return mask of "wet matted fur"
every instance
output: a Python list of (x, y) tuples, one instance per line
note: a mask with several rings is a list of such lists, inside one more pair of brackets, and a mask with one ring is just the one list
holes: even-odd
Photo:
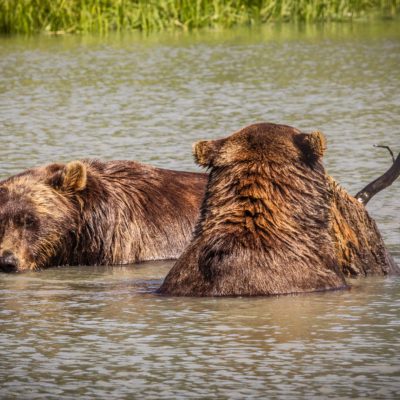
[(178, 258), (190, 239), (199, 210), (207, 178), (205, 174), (175, 171), (157, 168), (131, 161), (118, 161), (102, 162), (95, 160), (83, 160), (62, 164), (54, 164), (29, 170), (0, 182), (0, 269), (13, 271), (34, 270), (51, 266), (68, 264), (73, 265), (123, 264), (147, 260)]
[(330, 234), (332, 193), (321, 160), (325, 147), (325, 137), (319, 132), (305, 134), (290, 126), (262, 123), (249, 126), (223, 139), (198, 142), (194, 147), (194, 155), (197, 163), (211, 169), (199, 220), (192, 241), (173, 267), (159, 290), (163, 294), (185, 296), (238, 296), (273, 295), (339, 289), (347, 287)]
[(340, 267), (346, 277), (355, 277), (379, 275), (385, 275), (400, 274), (400, 269), (386, 248), (383, 239), (375, 222), (368, 213), (364, 205), (350, 195), (341, 186), (336, 183), (332, 177), (328, 177), (328, 182), (333, 195), (331, 206), (331, 235), (333, 239)]

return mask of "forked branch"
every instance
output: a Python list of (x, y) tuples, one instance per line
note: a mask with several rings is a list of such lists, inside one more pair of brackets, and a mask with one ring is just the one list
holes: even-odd
[(391, 167), (382, 175), (369, 184), (356, 194), (355, 198), (363, 204), (366, 205), (373, 196), (384, 189), (389, 186), (399, 177), (400, 173), (400, 152), (395, 160), (392, 150), (388, 146), (380, 146), (376, 145), (375, 147), (380, 147), (388, 149), (393, 159), (393, 163)]
[(390, 147), (389, 146), (381, 145), (372, 145), (375, 147), (379, 148), (383, 148), (387, 149), (391, 156), (393, 162), (394, 164), (395, 160), (394, 154)]

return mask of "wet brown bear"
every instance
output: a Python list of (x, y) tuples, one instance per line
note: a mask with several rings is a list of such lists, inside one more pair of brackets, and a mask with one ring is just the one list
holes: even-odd
[(198, 164), (210, 168), (209, 180), (193, 240), (167, 276), (159, 291), (164, 294), (186, 296), (274, 295), (345, 288), (346, 283), (339, 266), (330, 232), (330, 207), (332, 196), (321, 160), (325, 147), (325, 141), (322, 133), (305, 134), (289, 126), (263, 123), (249, 126), (224, 139), (198, 142), (194, 148), (194, 155)]
[(51, 266), (68, 264), (76, 265), (121, 264), (146, 260), (178, 258), (189, 241), (198, 215), (207, 175), (160, 169), (130, 161), (119, 161), (105, 162), (85, 160), (71, 162), (67, 164), (54, 164), (29, 170), (0, 182), (0, 271), (15, 271), (34, 270)]

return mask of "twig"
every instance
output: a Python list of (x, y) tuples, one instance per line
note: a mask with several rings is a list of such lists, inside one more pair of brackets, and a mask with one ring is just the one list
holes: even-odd
[(395, 162), (395, 159), (394, 154), (390, 147), (389, 146), (381, 145), (375, 145), (377, 144), (373, 145), (373, 147), (382, 148), (384, 148), (388, 150), (391, 155), (393, 163)]

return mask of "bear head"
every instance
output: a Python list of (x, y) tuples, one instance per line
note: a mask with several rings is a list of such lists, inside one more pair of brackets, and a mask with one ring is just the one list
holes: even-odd
[(323, 134), (319, 131), (312, 132), (311, 134), (303, 133), (292, 127), (284, 125), (278, 125), (270, 123), (254, 124), (242, 129), (223, 139), (206, 141), (199, 141), (193, 145), (193, 153), (196, 163), (206, 168), (222, 167), (245, 162), (271, 162), (284, 164), (291, 160), (294, 161), (304, 161), (311, 164), (321, 159), (326, 149), (326, 140)]
[(0, 182), (0, 271), (7, 272), (16, 272), (43, 268), (56, 258), (61, 261), (69, 246), (73, 246), (74, 233), (78, 228), (77, 223), (80, 207), (79, 193), (85, 190), (87, 179), (86, 165), (79, 161), (74, 161), (65, 165), (61, 164), (54, 164), (29, 170)]

